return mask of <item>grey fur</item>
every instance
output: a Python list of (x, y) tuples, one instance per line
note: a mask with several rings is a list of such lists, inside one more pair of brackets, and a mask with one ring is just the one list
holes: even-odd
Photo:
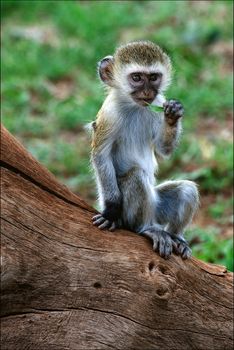
[[(157, 155), (168, 157), (177, 146), (182, 129), (181, 120), (183, 113), (183, 107), (178, 101), (172, 100), (166, 102), (164, 106), (164, 113), (154, 113), (147, 107), (142, 107), (133, 101), (128, 91), (127, 82), (123, 83), (124, 88), (119, 87), (118, 82), (109, 84), (109, 93), (99, 113), (93, 132), (93, 148), (91, 157), (96, 176), (100, 206), (103, 213), (93, 218), (94, 225), (102, 229), (107, 228), (112, 231), (117, 227), (122, 226), (150, 238), (153, 242), (153, 249), (158, 251), (161, 257), (168, 258), (173, 250), (185, 259), (191, 256), (191, 250), (183, 237), (184, 230), (191, 221), (199, 203), (199, 197), (196, 185), (190, 181), (169, 181), (155, 187), (155, 174), (157, 170)], [(111, 221), (111, 217), (119, 217)]]
[[(183, 237), (184, 231), (197, 209), (199, 201), (197, 186), (192, 181), (169, 181), (155, 187), (155, 174), (157, 167), (156, 154), (166, 157), (170, 155), (178, 143), (182, 128), (180, 118), (171, 126), (167, 121), (166, 115), (154, 113), (147, 107), (142, 107), (132, 102), (119, 92), (113, 89), (111, 99), (111, 110), (115, 111), (115, 116), (111, 120), (111, 127), (101, 145), (92, 151), (92, 160), (96, 175), (101, 209), (105, 210), (105, 201), (122, 202), (122, 214), (117, 223), (106, 222), (105, 217), (99, 216), (94, 223), (101, 229), (110, 227), (113, 231), (116, 225), (120, 225), (150, 238), (153, 242), (153, 248), (158, 251), (161, 256), (165, 258), (169, 257), (173, 249), (184, 258), (191, 257), (191, 251)], [(106, 111), (105, 103), (101, 111), (105, 115)]]
[(96, 178), (99, 196), (99, 200), (100, 206), (103, 210), (104, 201), (108, 201), (115, 202), (120, 200), (121, 194), (117, 182), (116, 174), (116, 170), (113, 163), (113, 157), (111, 153), (111, 149), (107, 147), (102, 149), (99, 153), (92, 153), (92, 158), (91, 156), (92, 161), (96, 174)]

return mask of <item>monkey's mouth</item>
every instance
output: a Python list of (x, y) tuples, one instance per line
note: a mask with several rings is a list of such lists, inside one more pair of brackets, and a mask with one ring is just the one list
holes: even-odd
[(142, 106), (147, 106), (151, 104), (154, 100), (154, 98), (139, 98), (135, 100), (136, 102)]

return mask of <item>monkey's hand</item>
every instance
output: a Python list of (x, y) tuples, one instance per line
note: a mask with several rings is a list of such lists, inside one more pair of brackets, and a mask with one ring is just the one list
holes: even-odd
[(122, 203), (117, 203), (106, 201), (105, 206), (105, 208), (102, 214), (95, 215), (92, 219), (93, 220), (93, 224), (102, 230), (104, 229), (108, 229), (108, 230), (113, 232), (117, 227), (117, 223), (121, 216), (122, 208)]
[(164, 112), (165, 118), (167, 122), (170, 126), (174, 126), (177, 122), (183, 115), (184, 113), (184, 109), (182, 105), (179, 101), (173, 100), (168, 100), (170, 101), (166, 101), (163, 106), (164, 108)]
[(192, 255), (192, 251), (189, 246), (187, 241), (181, 236), (171, 235), (173, 242), (173, 252), (174, 250), (175, 254), (180, 255), (183, 259), (187, 259), (191, 257)]
[(168, 232), (155, 228), (151, 228), (141, 233), (143, 234), (142, 235), (147, 237), (150, 238), (153, 242), (153, 250), (158, 252), (160, 256), (166, 259), (168, 259), (171, 254), (172, 254), (173, 246), (173, 242)]

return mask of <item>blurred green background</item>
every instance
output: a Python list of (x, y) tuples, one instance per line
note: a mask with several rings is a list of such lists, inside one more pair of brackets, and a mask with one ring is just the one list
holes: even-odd
[(233, 6), (232, 1), (2, 1), (2, 115), (4, 124), (26, 147), (31, 153), (73, 191), (79, 194), (91, 204), (95, 205), (95, 186), (89, 164), (90, 141), (84, 130), (85, 123), (93, 120), (103, 101), (104, 93), (96, 75), (96, 64), (103, 56), (113, 53), (116, 45), (139, 39), (149, 39), (161, 45), (171, 56), (174, 66), (174, 78), (166, 97), (180, 99), (185, 106), (184, 133), (179, 147), (169, 161), (165, 161), (160, 164), (159, 182), (165, 179), (193, 179), (199, 184), (201, 195), (201, 208), (187, 235), (193, 249), (194, 255), (204, 260), (226, 265), (232, 271), (232, 168), (233, 164), (232, 141), (232, 56)]

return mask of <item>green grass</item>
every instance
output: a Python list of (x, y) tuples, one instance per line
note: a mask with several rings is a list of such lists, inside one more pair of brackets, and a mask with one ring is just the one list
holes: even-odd
[(193, 254), (198, 258), (209, 262), (218, 264), (225, 265), (229, 271), (233, 271), (233, 239), (221, 238), (219, 234), (219, 230), (215, 227), (210, 226), (205, 229), (198, 228), (188, 232), (189, 241), (192, 248)]
[[(89, 138), (84, 134), (83, 125), (94, 118), (103, 101), (104, 93), (96, 75), (96, 63), (103, 57), (112, 53), (117, 45), (133, 40), (148, 39), (156, 42), (168, 52), (172, 59), (174, 70), (173, 82), (165, 96), (181, 100), (185, 107), (184, 134), (179, 147), (171, 159), (160, 164), (159, 180), (162, 181), (166, 178), (184, 178), (195, 180), (199, 185), (201, 196), (215, 196), (215, 200), (205, 210), (210, 222), (217, 230), (218, 234), (209, 234), (203, 249), (194, 248), (195, 254), (205, 260), (225, 263), (230, 267), (230, 239), (223, 238), (220, 232), (220, 224), (225, 231), (230, 215), (233, 159), (230, 117), (233, 105), (232, 78), (232, 32), (233, 28), (232, 9), (233, 5), (231, 1), (196, 2), (180, 1), (2, 1), (2, 119), (6, 127), (23, 142), (33, 155), (74, 191), (79, 193), (91, 203), (95, 201), (95, 189), (92, 174), (89, 167)], [(204, 237), (209, 230), (198, 226), (194, 232)]]

